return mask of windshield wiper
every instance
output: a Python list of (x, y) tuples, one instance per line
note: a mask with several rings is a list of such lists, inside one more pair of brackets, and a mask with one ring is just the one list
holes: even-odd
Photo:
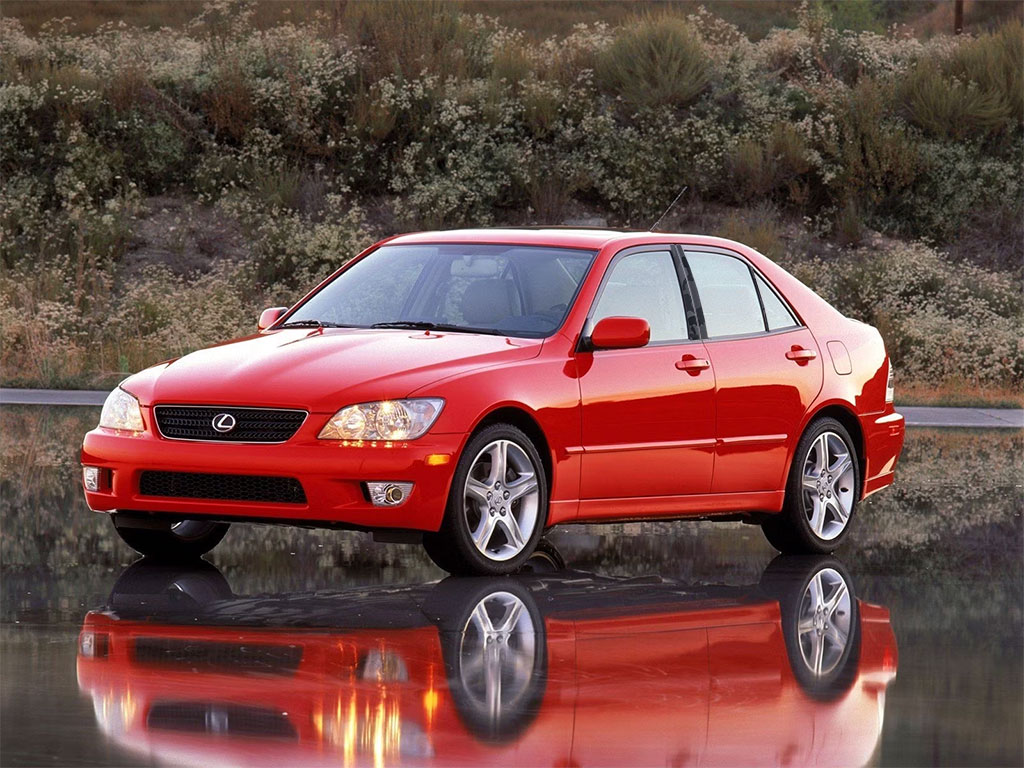
[(305, 327), (320, 328), (330, 328), (353, 327), (346, 325), (318, 320), (297, 320), (283, 323), (279, 328), (301, 328)]
[(493, 335), (505, 335), (495, 329), (471, 327), (444, 323), (436, 323), (429, 321), (394, 321), (392, 322), (386, 322), (374, 323), (370, 327), (374, 329), (388, 328), (447, 331), (454, 332), (477, 333)]

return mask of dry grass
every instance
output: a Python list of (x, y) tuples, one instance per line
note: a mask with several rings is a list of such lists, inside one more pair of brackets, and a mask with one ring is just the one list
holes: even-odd
[(980, 407), (997, 408), (1024, 408), (1024, 391), (1018, 388), (1004, 387), (980, 387), (971, 384), (950, 382), (937, 384), (930, 382), (901, 382), (897, 379), (896, 392), (896, 405), (915, 406)]
[[(576, 24), (602, 22), (615, 26), (623, 24), (636, 15), (649, 12), (694, 13), (700, 5), (709, 6), (716, 15), (737, 26), (752, 39), (760, 40), (774, 27), (794, 26), (801, 0), (678, 0), (558, 0), (457, 0), (451, 3), (463, 12), (496, 17), (508, 26), (523, 30), (534, 39), (569, 33)], [(18, 18), (33, 35), (52, 19), (68, 17), (78, 32), (88, 34), (104, 24), (123, 22), (132, 26), (181, 28), (201, 12), (207, 0), (5, 0), (0, 5), (0, 15)], [(952, 33), (952, 3), (945, 0), (917, 0), (913, 2), (883, 4), (874, 7), (881, 24), (901, 23), (922, 37)], [(335, 29), (341, 28), (350, 0), (261, 0), (257, 3), (254, 24), (259, 28), (269, 28), (283, 21), (304, 22), (323, 17)], [(1024, 4), (1010, 0), (966, 0), (965, 31), (975, 32), (993, 28), (1008, 17), (1024, 18)]]

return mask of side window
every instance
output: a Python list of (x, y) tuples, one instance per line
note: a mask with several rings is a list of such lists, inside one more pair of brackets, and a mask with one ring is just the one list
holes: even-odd
[(749, 267), (742, 260), (720, 254), (699, 252), (687, 252), (686, 257), (699, 297), (704, 316), (707, 333), (710, 338), (766, 332), (760, 302)]
[(666, 251), (632, 253), (613, 262), (594, 309), (592, 323), (609, 316), (641, 317), (647, 320), (651, 329), (651, 343), (683, 340), (687, 338), (687, 326), (678, 277), (672, 255)]
[(794, 327), (798, 325), (790, 311), (761, 276), (755, 273), (755, 280), (763, 305), (769, 331), (779, 330)]

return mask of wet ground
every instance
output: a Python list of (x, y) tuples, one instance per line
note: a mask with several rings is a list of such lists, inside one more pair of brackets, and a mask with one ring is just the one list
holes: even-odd
[(4, 765), (301, 764), (738, 765), (760, 764), (1023, 765), (1022, 599), (1024, 595), (1021, 432), (911, 429), (897, 485), (861, 507), (851, 541), (833, 558), (776, 558), (757, 528), (738, 524), (677, 523), (558, 529), (529, 572), (510, 579), (450, 579), (413, 546), (374, 544), (365, 535), (237, 526), (206, 562), (167, 567), (136, 561), (102, 517), (86, 510), (77, 487), (76, 443), (97, 418), (97, 409), (2, 408), (2, 509), (0, 621), (0, 762)]

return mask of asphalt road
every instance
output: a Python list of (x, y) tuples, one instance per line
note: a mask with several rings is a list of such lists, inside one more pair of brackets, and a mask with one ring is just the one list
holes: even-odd
[[(999, 428), (1024, 429), (1024, 409), (899, 406), (898, 411), (904, 415), (908, 426), (932, 427)], [(27, 389), (0, 388), (0, 405), (98, 406), (103, 404), (107, 391)]]

